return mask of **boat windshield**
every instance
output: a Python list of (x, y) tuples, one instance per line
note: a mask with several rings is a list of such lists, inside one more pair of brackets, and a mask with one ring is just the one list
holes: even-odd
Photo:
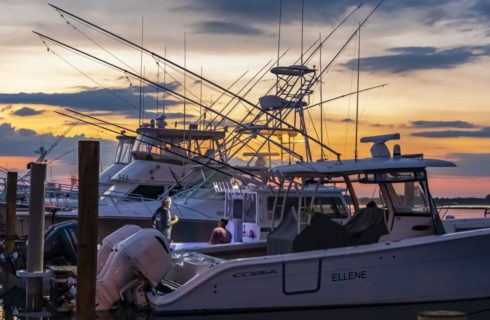
[(430, 214), (430, 207), (427, 192), (426, 175), (425, 171), (410, 171), (402, 172), (399, 171), (395, 172), (386, 172), (367, 174), (358, 181), (362, 183), (375, 183), (379, 185), (382, 192), (380, 194), (384, 203), (390, 202), (395, 214)]
[(131, 162), (131, 158), (132, 154), (131, 152), (133, 147), (134, 139), (120, 139), (118, 144), (114, 161), (114, 163), (119, 164), (128, 164)]

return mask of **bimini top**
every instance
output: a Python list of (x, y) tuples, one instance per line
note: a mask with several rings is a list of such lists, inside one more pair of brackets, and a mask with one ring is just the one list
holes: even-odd
[(421, 169), (429, 167), (455, 167), (456, 165), (449, 161), (433, 159), (425, 159), (421, 157), (411, 157), (398, 156), (394, 157), (376, 157), (354, 160), (346, 160), (339, 162), (333, 160), (329, 161), (307, 162), (275, 167), (274, 169), (286, 176), (295, 177), (311, 177), (334, 176), (341, 176), (351, 174), (379, 171)]

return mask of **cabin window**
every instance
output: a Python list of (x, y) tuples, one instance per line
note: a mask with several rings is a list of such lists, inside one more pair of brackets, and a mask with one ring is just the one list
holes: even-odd
[(232, 218), (235, 219), (242, 219), (243, 211), (243, 200), (241, 199), (234, 199), (233, 201), (232, 214)]
[(347, 213), (343, 204), (339, 198), (323, 197), (315, 197), (314, 203), (312, 207), (313, 211), (318, 213), (325, 214), (332, 217), (346, 217)]
[(430, 212), (426, 194), (424, 192), (419, 182), (413, 181), (398, 183), (394, 183), (386, 184), (389, 196), (395, 212), (395, 214), (429, 214)]
[(146, 199), (158, 199), (159, 196), (164, 193), (165, 190), (164, 186), (139, 185), (130, 195), (136, 198), (133, 200), (139, 200), (140, 196)]
[[(294, 207), (297, 209), (298, 203), (298, 197), (296, 196), (288, 196), (286, 200), (285, 208), (284, 213), (285, 217), (290, 211), (291, 213), (291, 208)], [(274, 220), (280, 219), (281, 217), (282, 206), (284, 201), (284, 197), (279, 197), (277, 202), (276, 209), (274, 213)], [(268, 210), (272, 215), (272, 209), (273, 211), (275, 197), (268, 197), (267, 200), (267, 206)]]

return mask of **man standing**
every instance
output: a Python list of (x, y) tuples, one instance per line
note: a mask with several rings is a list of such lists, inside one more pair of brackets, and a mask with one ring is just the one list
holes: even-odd
[(171, 201), (170, 197), (166, 197), (162, 202), (160, 207), (156, 210), (152, 217), (153, 227), (163, 233), (170, 242), (171, 236), (172, 226), (178, 222), (178, 217), (170, 213)]
[(228, 221), (227, 219), (221, 218), (218, 223), (218, 225), (213, 231), (210, 238), (209, 243), (210, 244), (221, 244), (230, 243), (232, 238), (232, 235), (230, 231), (226, 229), (226, 224), (227, 226)]

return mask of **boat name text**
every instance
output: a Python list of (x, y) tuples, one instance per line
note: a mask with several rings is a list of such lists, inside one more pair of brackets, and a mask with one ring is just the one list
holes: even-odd
[(362, 279), (367, 279), (367, 273), (366, 269), (361, 271), (357, 271), (343, 272), (332, 273), (332, 274), (331, 278), (332, 282), (343, 281), (355, 280)]

